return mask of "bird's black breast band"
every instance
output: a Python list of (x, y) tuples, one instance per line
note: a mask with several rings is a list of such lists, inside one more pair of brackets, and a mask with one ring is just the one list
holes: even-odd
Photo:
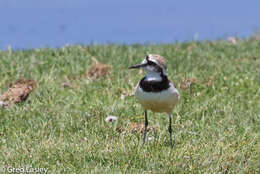
[(160, 81), (151, 80), (147, 80), (147, 78), (145, 77), (141, 80), (139, 84), (141, 89), (146, 92), (160, 92), (164, 90), (166, 90), (170, 87), (170, 83), (167, 77), (167, 76), (162, 75), (162, 80)]

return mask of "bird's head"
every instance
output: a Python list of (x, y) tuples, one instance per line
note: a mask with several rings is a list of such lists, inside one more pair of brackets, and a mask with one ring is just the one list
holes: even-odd
[(159, 74), (166, 75), (166, 64), (165, 60), (162, 56), (154, 54), (148, 54), (140, 64), (137, 64), (129, 67), (129, 69), (140, 68), (141, 68), (149, 74)]

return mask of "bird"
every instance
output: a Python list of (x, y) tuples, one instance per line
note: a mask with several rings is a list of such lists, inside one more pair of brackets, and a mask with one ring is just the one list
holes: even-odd
[(144, 109), (145, 116), (144, 131), (143, 140), (143, 144), (145, 144), (146, 136), (147, 132), (148, 120), (147, 110), (158, 113), (167, 113), (169, 117), (169, 123), (168, 130), (170, 134), (170, 144), (172, 149), (176, 141), (174, 135), (174, 143), (172, 140), (172, 114), (173, 110), (178, 102), (180, 98), (179, 93), (173, 82), (168, 79), (166, 71), (167, 70), (165, 58), (163, 56), (156, 54), (147, 54), (141, 63), (129, 67), (129, 69), (136, 69), (140, 68), (146, 72), (146, 76), (141, 79), (137, 85), (135, 89), (135, 96), (138, 101)]

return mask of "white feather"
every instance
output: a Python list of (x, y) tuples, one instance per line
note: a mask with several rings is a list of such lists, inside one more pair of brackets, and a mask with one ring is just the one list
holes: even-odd
[(148, 109), (157, 112), (165, 112), (169, 113), (173, 110), (179, 99), (179, 93), (172, 83), (171, 83), (169, 88), (160, 92), (146, 92), (141, 89), (143, 88), (140, 88), (139, 83), (135, 90), (135, 95), (138, 101), (142, 104), (145, 109)]
[(146, 79), (148, 81), (161, 81), (162, 79), (162, 78), (159, 73), (151, 73), (153, 74), (149, 73), (151, 74), (147, 74)]

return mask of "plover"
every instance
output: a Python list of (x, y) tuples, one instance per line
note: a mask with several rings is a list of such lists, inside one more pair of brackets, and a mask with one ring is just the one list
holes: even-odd
[(135, 96), (144, 108), (145, 110), (145, 127), (144, 132), (143, 143), (145, 143), (147, 130), (148, 122), (147, 110), (150, 110), (154, 112), (167, 113), (169, 117), (169, 125), (168, 129), (170, 134), (170, 139), (171, 147), (173, 147), (175, 142), (175, 137), (172, 143), (172, 112), (176, 105), (179, 99), (179, 93), (173, 83), (168, 80), (166, 72), (166, 61), (162, 56), (154, 54), (148, 54), (140, 64), (135, 65), (128, 67), (131, 69), (136, 68), (140, 68), (144, 70), (147, 74), (144, 78), (141, 79), (135, 89)]

